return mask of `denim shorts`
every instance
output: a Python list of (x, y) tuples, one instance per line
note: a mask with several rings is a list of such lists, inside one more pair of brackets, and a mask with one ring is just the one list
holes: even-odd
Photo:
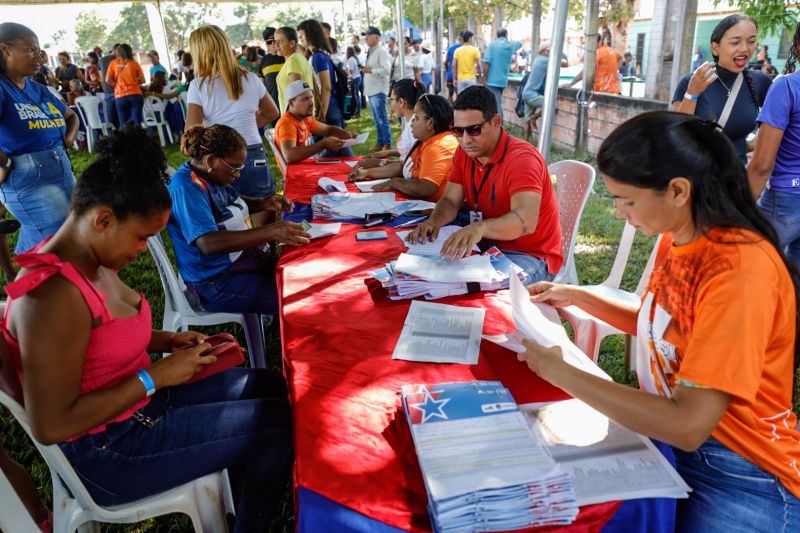
[(692, 489), (689, 498), (678, 502), (677, 526), (676, 531), (709, 533), (756, 532), (772, 533), (800, 531), (800, 501), (785, 488), (776, 476), (772, 475), (728, 448), (718, 441), (710, 438), (695, 452), (686, 452), (675, 449), (677, 470)]
[(780, 245), (792, 261), (800, 268), (800, 190), (796, 189), (784, 190), (777, 190), (773, 188), (766, 188), (759, 199), (758, 205), (762, 212), (770, 221), (778, 234)]
[[(275, 193), (275, 187), (273, 177), (268, 163), (268, 159), (263, 146), (261, 144), (248, 146), (247, 151), (247, 156), (239, 178), (233, 182), (233, 186), (239, 193), (242, 196), (253, 198), (263, 198), (271, 195)], [(262, 160), (265, 164), (261, 164)]]
[(5, 182), (0, 185), (0, 201), (22, 225), (15, 250), (18, 254), (27, 251), (58, 230), (67, 217), (72, 194), (75, 184), (75, 179), (69, 158), (63, 147), (59, 146), (53, 149), (10, 157), (14, 166)]
[(546, 260), (521, 252), (505, 250), (501, 248), (501, 252), (513, 263), (517, 266), (522, 269), (525, 279), (523, 284), (528, 285), (541, 281), (551, 281), (556, 277), (548, 272)]

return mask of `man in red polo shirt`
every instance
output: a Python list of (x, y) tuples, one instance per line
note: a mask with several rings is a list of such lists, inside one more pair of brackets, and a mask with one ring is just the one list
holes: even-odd
[(459, 141), (445, 192), (428, 220), (416, 228), (408, 238), (412, 242), (435, 240), (441, 227), (453, 221), (464, 202), (470, 210), (471, 223), (448, 238), (442, 246), (442, 257), (460, 258), (470, 254), (474, 244), (495, 245), (525, 272), (526, 283), (553, 279), (563, 263), (562, 241), (557, 202), (545, 161), (539, 152), (525, 141), (513, 137), (503, 128), (494, 95), (484, 86), (473, 86), (458, 94), (454, 107), (454, 124), (451, 129)]

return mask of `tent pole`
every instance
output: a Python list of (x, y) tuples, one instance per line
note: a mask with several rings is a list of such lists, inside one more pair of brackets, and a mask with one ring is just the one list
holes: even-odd
[(158, 0), (154, 3), (149, 1), (145, 5), (151, 34), (155, 48), (159, 55), (160, 62), (166, 67), (170, 74), (172, 71), (172, 57), (170, 53), (161, 11), (160, 1)]
[(542, 118), (538, 148), (543, 157), (547, 160), (549, 156), (557, 96), (560, 72), (561, 55), (564, 44), (568, 10), (568, 0), (557, 0), (555, 11), (551, 44), (551, 51), (548, 63)]
[(398, 55), (400, 70), (400, 79), (405, 78), (406, 73), (405, 70), (405, 43), (404, 39), (405, 35), (403, 27), (403, 13), (402, 0), (395, 0), (395, 6), (398, 28), (396, 31), (397, 39)]

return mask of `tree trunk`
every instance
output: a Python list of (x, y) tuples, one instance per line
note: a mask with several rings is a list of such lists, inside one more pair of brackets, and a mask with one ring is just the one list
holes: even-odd
[(621, 20), (613, 21), (609, 26), (612, 33), (612, 47), (622, 54), (630, 50), (628, 39), (631, 25), (634, 19), (635, 13), (638, 8), (639, 0), (617, 0), (616, 4), (629, 11), (630, 17), (626, 17)]
[(504, 15), (502, 7), (494, 7), (494, 19), (493, 24), (494, 30), (494, 34), (492, 37), (496, 36), (496, 32), (503, 27), (503, 23)]
[(542, 0), (531, 0), (532, 25), (531, 30), (531, 41), (530, 50), (531, 54), (528, 61), (529, 67), (532, 65), (532, 61), (538, 53), (540, 41), (540, 32), (542, 8)]
[(675, 4), (680, 4), (680, 0), (664, 0), (654, 3), (654, 8), (650, 31), (648, 61), (646, 76), (646, 83), (645, 96), (651, 99), (664, 100), (668, 98), (666, 94), (669, 88), (674, 44), (674, 25), (677, 21), (671, 20), (675, 10)]
[(674, 52), (674, 61), (672, 67), (670, 82), (669, 97), (673, 93), (680, 79), (685, 75), (691, 71), (691, 66), (694, 47), (694, 41), (696, 26), (698, 0), (684, 0), (685, 4), (679, 17), (679, 26), (676, 30)]
[[(583, 96), (580, 100), (588, 100), (587, 96), (593, 92), (596, 68), (596, 60), (597, 38), (599, 22), (599, 0), (588, 0), (586, 7), (585, 36), (585, 51), (583, 73)], [(588, 125), (587, 106), (578, 104), (578, 113), (576, 147), (577, 152), (588, 152)], [(560, 53), (553, 55), (554, 51), (551, 51), (551, 60), (560, 60)]]

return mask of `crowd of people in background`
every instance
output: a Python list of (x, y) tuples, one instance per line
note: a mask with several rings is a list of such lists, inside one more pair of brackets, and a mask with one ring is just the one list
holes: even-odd
[[(800, 78), (794, 71), (800, 43), (798, 24), (785, 74), (777, 78), (753, 17), (734, 13), (717, 24), (709, 39), (711, 62), (699, 48), (691, 71), (680, 80), (668, 111), (643, 114), (624, 123), (605, 139), (596, 158), (618, 215), (649, 235), (666, 234), (640, 309), (616, 305), (585, 290), (551, 283), (564, 262), (557, 200), (545, 159), (527, 140), (542, 113), (549, 61), (567, 64), (567, 56), (544, 41), (533, 55), (501, 28), (485, 50), (476, 45), (474, 32), (462, 31), (443, 55), (447, 87), (437, 87), (433, 43), (406, 35), (399, 41), (372, 25), (340, 46), (327, 24), (312, 19), (263, 31), (264, 46), (233, 47), (223, 30), (212, 24), (193, 29), (171, 72), (151, 50), (147, 74), (128, 43), (89, 52), (79, 67), (65, 51), (52, 69), (33, 31), (17, 23), (0, 23), (0, 203), (22, 223), (16, 250), (21, 272), (7, 291), (13, 304), (1, 326), (26, 398), (48, 398), (27, 404), (36, 438), (59, 445), (100, 505), (115, 505), (147, 496), (213, 471), (230, 468), (238, 497), (237, 528), (263, 531), (290, 474), (293, 454), (289, 406), (282, 377), (264, 369), (239, 369), (190, 384), (185, 383), (209, 361), (204, 334), (153, 331), (146, 297), (122, 283), (117, 272), (166, 226), (188, 294), (206, 311), (279, 315), (273, 244), (308, 245), (311, 237), (301, 225), (277, 217), (294, 209), (294, 203), (277, 191), (262, 138), (270, 126), (280, 155), (289, 165), (317, 156), (348, 157), (346, 120), (369, 107), (378, 137), (370, 155), (356, 162), (348, 180), (387, 179), (373, 188), (437, 202), (432, 214), (409, 234), (411, 243), (435, 239), (443, 226), (465, 217), (462, 228), (443, 241), (442, 256), (456, 259), (495, 245), (518, 267), (535, 302), (577, 306), (626, 332), (650, 340), (641, 353), (640, 391), (591, 376), (565, 363), (559, 349), (525, 341), (526, 350), (518, 356), (532, 371), (628, 427), (674, 446), (678, 469), (694, 489), (677, 513), (684, 530), (728, 530), (743, 524), (742, 507), (756, 509), (779, 530), (800, 520), (800, 451), (791, 400), (797, 368), (797, 267), (800, 262)], [(185, 126), (179, 149), (188, 160), (168, 180), (164, 153), (142, 126), (144, 98), (185, 99)], [(79, 132), (79, 118), (69, 105), (102, 91), (106, 118), (118, 128), (99, 144), (99, 156), (76, 181), (68, 154)], [(594, 91), (619, 95), (622, 80), (642, 74), (633, 53), (615, 50), (610, 31), (598, 35)], [(504, 120), (504, 94), (514, 71), (528, 75), (521, 89), (526, 138), (511, 136)], [(163, 417), (161, 431), (152, 433), (142, 420)], [(1, 249), (0, 262), (9, 279), (17, 276)], [(707, 456), (720, 458), (734, 474), (709, 464)], [(393, 140), (390, 127), (396, 118), (404, 123), (398, 138)], [(174, 353), (152, 364), (148, 352)], [(200, 415), (209, 423), (194, 426), (187, 421)]]

